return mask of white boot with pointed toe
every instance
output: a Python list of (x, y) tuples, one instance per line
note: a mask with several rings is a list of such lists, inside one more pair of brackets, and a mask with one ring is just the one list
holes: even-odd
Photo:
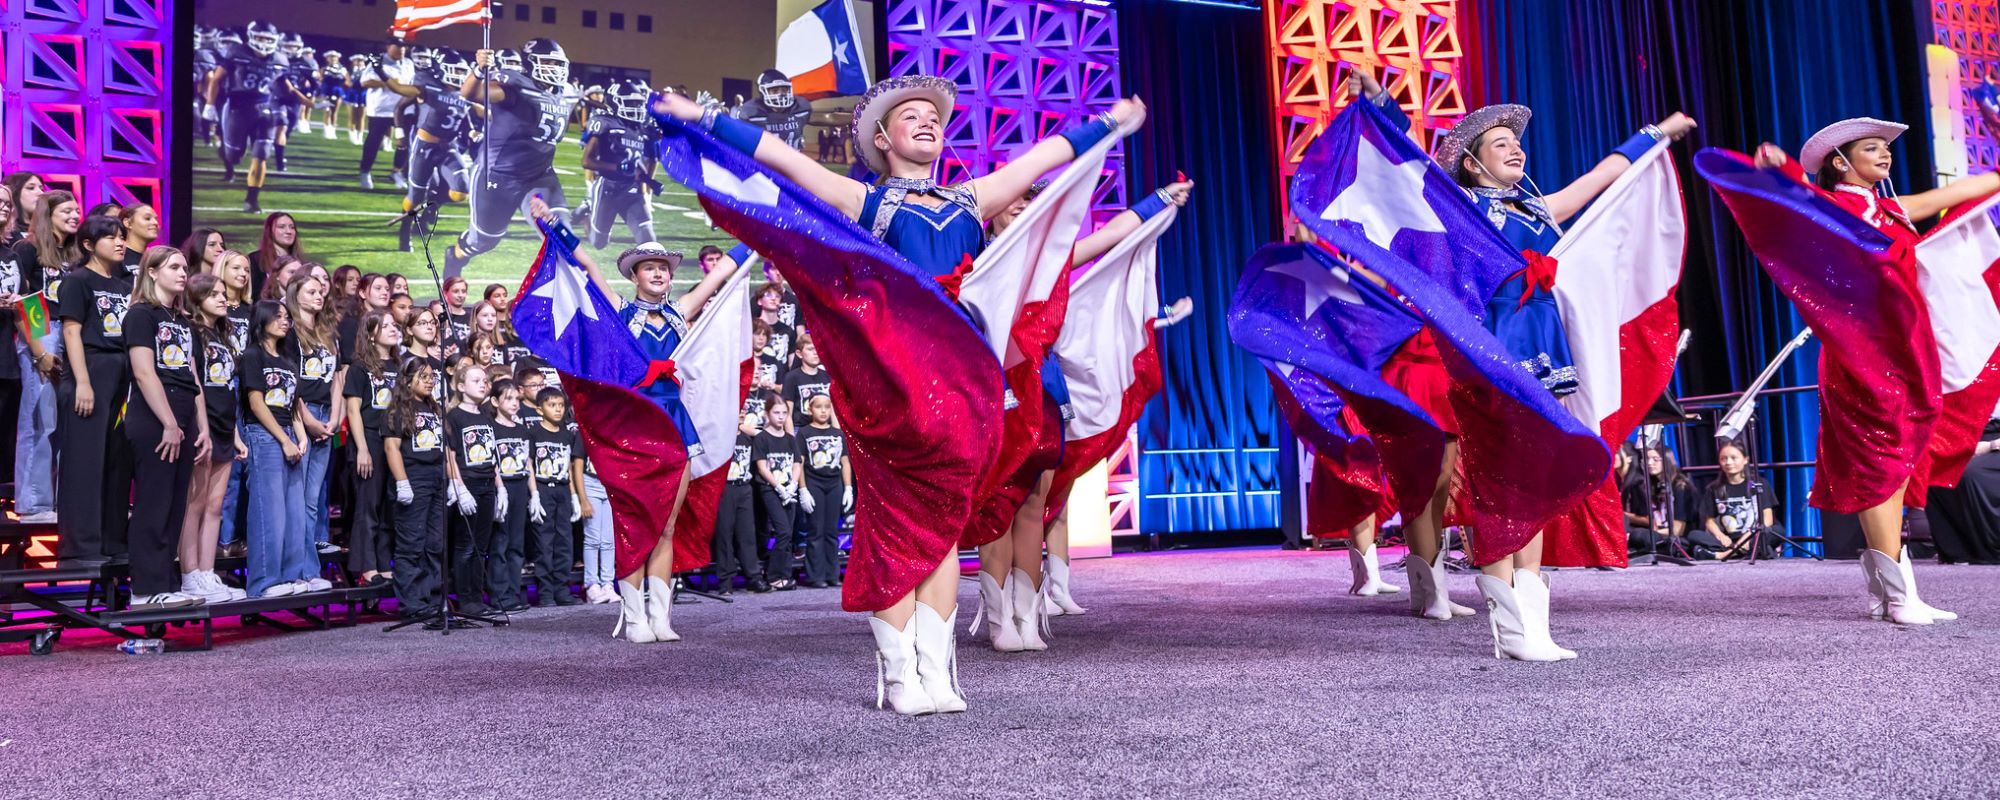
[(620, 604), (620, 617), (614, 628), (613, 638), (621, 638), (634, 643), (652, 643), (658, 641), (647, 619), (646, 599), (644, 590), (619, 579), (616, 583)]
[(670, 582), (657, 577), (649, 576), (646, 580), (646, 617), (656, 641), (665, 642), (679, 641), (681, 637), (675, 632), (671, 625), (671, 613), (673, 605), (673, 592)]
[(955, 621), (957, 610), (955, 605), (949, 616), (943, 615), (927, 604), (918, 602), (913, 620), (919, 684), (938, 713), (953, 713), (965, 711), (966, 706), (956, 673)]
[(1959, 619), (1955, 612), (1943, 610), (1929, 604), (1920, 598), (1907, 547), (1902, 551), (1897, 567), (1908, 594), (1908, 601), (1914, 604), (1930, 614), (1934, 621), (1951, 621)]
[(1070, 590), (1072, 573), (1069, 561), (1051, 554), (1046, 559), (1044, 578), (1046, 585), (1049, 606), (1047, 610), (1050, 616), (1072, 616), (1085, 614), (1087, 610), (1075, 602)]
[(1007, 592), (1012, 624), (1025, 651), (1043, 651), (1049, 648), (1041, 633), (1044, 623), (1044, 596), (1024, 570), (1015, 569), (1010, 572)]
[(1576, 658), (1576, 653), (1553, 642), (1550, 630), (1550, 605), (1551, 597), (1549, 576), (1539, 571), (1532, 572), (1516, 571), (1514, 584), (1515, 596), (1519, 602), (1527, 632), (1541, 647), (1550, 648), (1565, 660)]
[(1513, 586), (1495, 577), (1483, 574), (1476, 577), (1476, 583), (1487, 604), (1494, 645), (1494, 658), (1535, 662), (1553, 662), (1563, 660), (1563, 655), (1551, 644), (1544, 644), (1531, 639), (1522, 603)]
[(1371, 546), (1365, 553), (1351, 544), (1347, 551), (1353, 575), (1353, 581), (1349, 593), (1357, 596), (1373, 596), (1400, 593), (1400, 588), (1384, 582), (1381, 578), (1377, 549)]
[(1451, 602), (1448, 593), (1442, 551), (1435, 559), (1428, 562), (1413, 553), (1405, 557), (1404, 564), (1410, 587), (1410, 599), (1412, 612), (1415, 616), (1437, 620), (1448, 620), (1455, 617), (1470, 616), (1476, 613), (1473, 609)]
[(1915, 589), (1913, 573), (1908, 571), (1907, 550), (1902, 559), (1892, 559), (1885, 553), (1869, 548), (1862, 553), (1862, 563), (1876, 604), (1882, 608), (1882, 618), (1902, 625), (1929, 625), (1940, 619), (1931, 608), (1922, 602)]
[(935, 713), (936, 707), (919, 683), (916, 619), (907, 621), (900, 631), (881, 618), (870, 616), (870, 625), (877, 646), (876, 655), (878, 670), (878, 710), (886, 703), (895, 713), (911, 716)]
[(971, 630), (977, 630), (984, 621), (990, 643), (994, 650), (1001, 652), (1019, 652), (1025, 648), (1019, 634), (1012, 622), (1012, 614), (1009, 590), (987, 573), (982, 570), (979, 574), (980, 590), (980, 606), (971, 624)]

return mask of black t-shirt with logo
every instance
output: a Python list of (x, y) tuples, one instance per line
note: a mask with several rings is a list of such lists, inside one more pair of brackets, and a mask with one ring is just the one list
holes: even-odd
[(128, 349), (152, 348), (154, 372), (165, 388), (192, 394), (199, 390), (200, 358), (190, 321), (178, 311), (148, 303), (131, 305), (125, 316), (125, 341)]
[(770, 331), (766, 345), (758, 354), (764, 358), (780, 365), (780, 376), (792, 362), (796, 333), (793, 327), (782, 322), (769, 324)]
[(792, 371), (785, 377), (782, 386), (782, 396), (792, 405), (794, 417), (797, 424), (802, 427), (810, 417), (807, 401), (820, 396), (830, 396), (831, 377), (824, 367), (809, 373), (804, 367)]
[(839, 428), (830, 426), (823, 428), (809, 425), (800, 429), (799, 437), (804, 460), (805, 472), (809, 478), (839, 480), (842, 474), (842, 461), (847, 455), (846, 444), (843, 432)]
[(551, 431), (543, 424), (536, 424), (530, 428), (529, 437), (532, 449), (535, 475), (540, 485), (551, 486), (569, 483), (572, 460), (583, 458), (577, 433), (564, 428)]
[(787, 485), (792, 481), (791, 470), (798, 462), (799, 445), (797, 436), (792, 434), (774, 435), (768, 429), (759, 432), (754, 438), (752, 457), (753, 461), (763, 461), (778, 483), (773, 485)]
[(735, 440), (732, 458), (727, 476), (727, 483), (738, 485), (750, 483), (755, 474), (753, 463), (753, 455), (754, 440), (752, 436), (739, 433)]
[(366, 430), (376, 437), (381, 435), (384, 417), (393, 407), (396, 387), (399, 375), (398, 368), (392, 359), (382, 364), (377, 373), (370, 373), (358, 364), (351, 365), (343, 389), (343, 397), (359, 399), (361, 423)]
[(132, 290), (131, 282), (121, 273), (106, 277), (82, 266), (68, 271), (61, 281), (58, 300), (63, 320), (78, 322), (81, 326), (81, 340), (87, 352), (106, 353), (123, 353), (124, 322)]
[(450, 433), (451, 445), (457, 455), (460, 479), (469, 485), (490, 484), (494, 479), (497, 462), (495, 447), (496, 437), (493, 419), (485, 411), (467, 411), (461, 406), (453, 406), (446, 414), (446, 423)]
[(445, 324), (440, 338), (448, 356), (454, 356), (463, 349), (471, 334), (470, 312), (447, 313)]
[(1761, 484), (1754, 496), (1750, 490), (1750, 481), (1736, 484), (1709, 485), (1704, 492), (1700, 516), (1703, 522), (1715, 520), (1723, 532), (1732, 536), (1750, 530), (1761, 522), (1761, 513), (1753, 514), (1753, 509), (1777, 509), (1777, 501), (1767, 482)]
[[(0, 294), (28, 295), (33, 292), (26, 272), (33, 267), (33, 262), (22, 262), (18, 253), (13, 247), (0, 248)], [(17, 322), (20, 312), (15, 308), (0, 309), (0, 354), (12, 352), (17, 335)], [(18, 359), (0, 358), (0, 378), (15, 379), (21, 378)]]
[(333, 348), (309, 345), (301, 338), (295, 341), (300, 357), (300, 381), (299, 396), (303, 402), (316, 405), (328, 405), (332, 399), (332, 387), (338, 371), (339, 361)]
[(745, 399), (742, 413), (755, 416), (755, 426), (761, 430), (766, 423), (765, 412), (767, 403), (764, 392), (753, 388)]
[(526, 425), (519, 422), (511, 425), (502, 420), (495, 418), (496, 437), (495, 444), (499, 475), (503, 481), (516, 482), (533, 477), (534, 469), (530, 439), (531, 431)]
[(238, 355), (227, 339), (208, 327), (197, 330), (197, 336), (204, 353), (202, 364), (202, 394), (209, 420), (211, 439), (218, 451), (225, 446), (233, 446), (234, 429), (238, 418), (239, 380), (237, 367)]
[(419, 408), (413, 412), (411, 420), (407, 427), (400, 426), (397, 418), (400, 414), (390, 414), (385, 439), (392, 438), (399, 439), (398, 447), (405, 465), (440, 465), (444, 462), (446, 433), (442, 416), (433, 408)]
[(226, 323), (228, 327), (230, 336), (230, 344), (236, 353), (242, 353), (250, 347), (250, 317), (252, 306), (246, 303), (235, 306), (227, 312)]
[[(280, 355), (269, 354), (261, 345), (242, 353), (239, 359), (239, 382), (246, 406), (255, 401), (251, 392), (262, 392), (262, 404), (268, 408), (275, 422), (283, 429), (292, 425), (298, 389), (297, 359), (280, 349)], [(254, 422), (257, 417), (246, 408), (244, 418)]]

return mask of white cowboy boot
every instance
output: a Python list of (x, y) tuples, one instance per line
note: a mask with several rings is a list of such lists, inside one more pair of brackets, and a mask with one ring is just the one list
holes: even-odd
[(1511, 659), (1536, 662), (1551, 662), (1563, 660), (1563, 655), (1551, 644), (1545, 644), (1531, 638), (1522, 603), (1514, 587), (1495, 577), (1482, 574), (1476, 578), (1477, 585), (1487, 603), (1496, 659)]
[(1455, 617), (1472, 615), (1476, 613), (1473, 609), (1451, 602), (1446, 587), (1446, 572), (1442, 565), (1443, 554), (1441, 551), (1435, 560), (1428, 562), (1413, 553), (1406, 556), (1404, 563), (1411, 590), (1410, 598), (1412, 613), (1416, 616), (1438, 620), (1448, 620)]
[(1903, 625), (1931, 625), (1936, 619), (1929, 608), (1918, 598), (1911, 582), (1905, 578), (1904, 565), (1908, 562), (1892, 559), (1885, 553), (1869, 548), (1862, 553), (1862, 565), (1868, 576), (1870, 585), (1883, 612), (1883, 618)]
[(614, 628), (613, 638), (622, 638), (634, 643), (652, 643), (658, 641), (647, 620), (645, 591), (641, 588), (635, 587), (622, 580), (616, 581), (620, 602), (620, 617)]
[(1515, 596), (1519, 602), (1528, 634), (1540, 644), (1557, 652), (1565, 660), (1576, 658), (1576, 653), (1553, 642), (1549, 626), (1551, 593), (1549, 576), (1539, 571), (1528, 573), (1517, 571), (1514, 584)]
[(963, 712), (967, 707), (956, 674), (955, 619), (957, 610), (955, 605), (949, 617), (940, 614), (929, 605), (918, 601), (913, 622), (919, 682), (924, 693), (939, 713)]
[(1010, 605), (1010, 594), (1004, 585), (998, 582), (988, 573), (981, 571), (979, 575), (980, 589), (980, 605), (971, 623), (970, 630), (977, 630), (984, 619), (986, 625), (988, 638), (994, 650), (1001, 652), (1018, 652), (1025, 648), (1020, 636), (1012, 622), (1012, 613)]
[(1050, 607), (1046, 610), (1050, 616), (1081, 615), (1087, 611), (1075, 602), (1070, 592), (1071, 566), (1068, 560), (1050, 554), (1046, 559), (1044, 577), (1047, 600)]
[(1022, 644), (1022, 649), (1030, 651), (1044, 651), (1048, 646), (1041, 635), (1044, 622), (1044, 598), (1042, 592), (1035, 587), (1033, 581), (1023, 570), (1013, 569), (1010, 574), (1007, 591), (1012, 623)]
[(1950, 621), (1958, 619), (1958, 614), (1931, 606), (1920, 598), (1907, 548), (1904, 547), (1898, 565), (1898, 571), (1907, 590), (1909, 602), (1930, 613), (1934, 621)]
[(659, 577), (649, 576), (646, 580), (646, 617), (656, 641), (669, 642), (679, 641), (681, 637), (671, 627), (671, 614), (673, 603), (673, 592), (670, 582)]
[(882, 619), (871, 615), (870, 624), (876, 644), (876, 658), (878, 669), (878, 710), (886, 702), (896, 713), (914, 716), (934, 713), (937, 707), (919, 684), (916, 620), (907, 621), (901, 631)]
[(1349, 594), (1360, 596), (1376, 596), (1382, 594), (1392, 594), (1401, 592), (1401, 588), (1382, 582), (1377, 549), (1371, 546), (1364, 554), (1358, 547), (1350, 545), (1347, 552), (1353, 575), (1353, 581)]

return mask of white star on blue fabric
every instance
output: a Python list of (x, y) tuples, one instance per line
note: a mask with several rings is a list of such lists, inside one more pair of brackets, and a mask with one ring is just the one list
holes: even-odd
[(844, 67), (849, 63), (848, 48), (851, 42), (836, 37), (834, 40), (833, 55), (837, 64)]
[(555, 273), (549, 281), (531, 292), (533, 296), (545, 298), (550, 301), (555, 324), (554, 337), (559, 339), (565, 334), (575, 315), (580, 312), (593, 321), (599, 319), (597, 311), (588, 294), (588, 278), (580, 268), (559, 262), (554, 265)]
[(1443, 233), (1446, 229), (1423, 195), (1425, 176), (1429, 165), (1425, 159), (1415, 159), (1399, 164), (1392, 163), (1366, 136), (1360, 136), (1354, 180), (1341, 191), (1320, 216), (1326, 220), (1355, 222), (1361, 225), (1368, 241), (1388, 250), (1396, 234), (1403, 229)]
[(1322, 268), (1312, 259), (1301, 259), (1270, 266), (1268, 271), (1285, 275), (1298, 281), (1304, 286), (1304, 300), (1303, 319), (1312, 319), (1329, 299), (1337, 299), (1345, 303), (1356, 305), (1364, 304), (1363, 298), (1348, 284), (1352, 273), (1339, 269), (1330, 270)]

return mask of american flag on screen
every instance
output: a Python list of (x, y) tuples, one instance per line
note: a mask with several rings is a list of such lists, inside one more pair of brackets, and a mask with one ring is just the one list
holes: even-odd
[(488, 24), (491, 19), (491, 0), (396, 0), (397, 10), (390, 31), (397, 39), (407, 39), (416, 32), (436, 29), (459, 23)]

